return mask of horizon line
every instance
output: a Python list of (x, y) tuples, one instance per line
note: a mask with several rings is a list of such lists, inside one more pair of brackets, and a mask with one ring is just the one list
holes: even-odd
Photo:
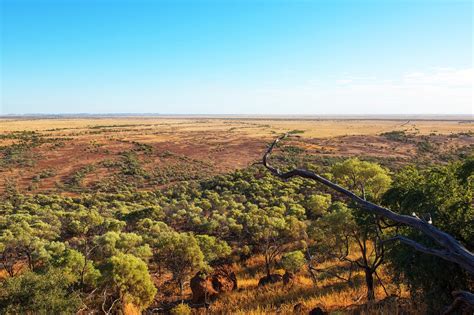
[(110, 117), (119, 118), (135, 117), (148, 118), (203, 118), (214, 119), (219, 118), (223, 119), (230, 118), (253, 119), (251, 118), (262, 119), (349, 119), (388, 120), (408, 119), (411, 120), (453, 120), (474, 121), (474, 115), (465, 113), (461, 114), (375, 114), (175, 114), (153, 113), (89, 113), (35, 113), (13, 114), (0, 114), (0, 119), (10, 118), (35, 118), (39, 119), (64, 118), (106, 118)]

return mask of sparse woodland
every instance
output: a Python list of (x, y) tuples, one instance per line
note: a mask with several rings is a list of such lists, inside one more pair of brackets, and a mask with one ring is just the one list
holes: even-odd
[[(50, 193), (27, 192), (12, 179), (5, 186), (0, 205), (0, 312), (7, 314), (135, 314), (139, 313), (188, 314), (240, 314), (295, 313), (306, 314), (319, 307), (323, 312), (358, 314), (435, 314), (448, 311), (454, 314), (472, 314), (468, 292), (474, 292), (474, 277), (468, 261), (436, 238), (436, 231), (447, 233), (469, 256), (474, 250), (474, 159), (470, 150), (455, 151), (435, 162), (391, 163), (387, 159), (380, 163), (374, 158), (343, 157), (308, 160), (308, 153), (291, 140), (274, 149), (272, 157), (265, 155), (264, 166), (257, 162), (231, 172), (201, 176), (212, 169), (212, 165), (189, 160), (170, 152), (158, 152), (151, 146), (132, 142), (133, 150), (119, 153), (117, 159), (78, 169)], [(33, 133), (14, 133), (7, 136), (15, 143), (1, 147), (1, 168), (17, 165), (27, 168), (34, 164), (36, 146), (60, 144), (62, 140), (38, 137)], [(143, 158), (152, 155), (181, 162), (151, 172), (143, 166)], [(87, 188), (85, 178), (99, 167), (113, 170), (115, 174)], [(406, 218), (406, 223), (367, 209), (364, 202), (380, 206)], [(404, 132), (382, 134), (395, 144), (411, 141)], [(301, 166), (308, 172), (321, 175), (322, 180), (289, 172)], [(32, 180), (32, 185), (54, 175), (54, 170), (39, 172)], [(432, 149), (417, 138), (420, 151)], [(336, 188), (352, 192), (356, 199)], [(468, 295), (452, 295), (461, 290)]]

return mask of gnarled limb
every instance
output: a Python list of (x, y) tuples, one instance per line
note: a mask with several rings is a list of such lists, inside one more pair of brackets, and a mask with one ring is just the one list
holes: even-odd
[(394, 212), (389, 209), (367, 201), (350, 191), (311, 171), (303, 169), (294, 169), (287, 172), (282, 172), (277, 168), (273, 167), (269, 162), (269, 157), (277, 144), (282, 140), (288, 137), (291, 134), (287, 133), (273, 141), (265, 153), (262, 160), (263, 165), (274, 175), (286, 180), (297, 176), (314, 180), (348, 197), (365, 210), (398, 223), (411, 227), (425, 234), (438, 244), (443, 250), (434, 249), (430, 249), (412, 240), (401, 237), (395, 238), (409, 245), (416, 249), (426, 253), (431, 254), (446, 260), (457, 264), (471, 274), (474, 274), (474, 254), (468, 250), (452, 236), (438, 229), (424, 220), (417, 217), (399, 214)]
[[(455, 299), (451, 305), (442, 313), (445, 315), (452, 314), (457, 311), (463, 311), (467, 314), (474, 312), (474, 294), (471, 293), (466, 291), (454, 291), (452, 294)], [(463, 310), (462, 310), (463, 308), (467, 308)]]

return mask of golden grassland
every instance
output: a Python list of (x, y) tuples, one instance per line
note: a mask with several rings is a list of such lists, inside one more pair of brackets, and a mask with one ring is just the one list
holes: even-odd
[[(245, 315), (282, 314), (308, 314), (310, 310), (319, 307), (331, 314), (423, 314), (427, 311), (423, 303), (416, 304), (412, 301), (407, 288), (394, 284), (389, 271), (384, 265), (376, 271), (380, 278), (374, 277), (376, 301), (367, 302), (366, 291), (364, 274), (361, 270), (353, 269), (351, 284), (329, 273), (324, 272), (324, 270), (333, 270), (335, 266), (341, 266), (347, 263), (339, 260), (329, 260), (317, 265), (319, 271), (315, 274), (318, 281), (314, 283), (306, 267), (296, 274), (295, 281), (285, 286), (282, 282), (259, 287), (258, 285), (259, 279), (264, 276), (264, 256), (256, 255), (243, 262), (234, 265), (238, 283), (238, 289), (234, 291), (220, 294), (211, 304), (207, 310), (203, 308), (193, 309), (193, 314), (234, 314)], [(347, 278), (350, 272), (346, 269), (341, 269), (337, 276)], [(192, 294), (188, 286), (184, 293), (187, 300), (191, 300)], [(355, 260), (359, 257), (357, 251), (352, 251), (348, 258)], [(283, 276), (284, 270), (276, 269), (272, 271)], [(294, 307), (299, 304), (301, 312), (295, 312)], [(172, 300), (176, 300), (179, 296), (167, 296)], [(367, 247), (372, 248), (370, 242)]]
[(201, 118), (176, 118), (142, 117), (137, 118), (122, 117), (118, 118), (74, 118), (66, 119), (62, 118), (54, 119), (0, 119), (0, 133), (12, 131), (44, 131), (56, 129), (57, 132), (66, 133), (76, 131), (86, 130), (92, 127), (103, 126), (126, 126), (130, 129), (142, 129), (146, 128), (150, 130), (161, 131), (165, 133), (174, 131), (185, 132), (211, 131), (220, 132), (228, 131), (258, 137), (271, 135), (275, 133), (281, 133), (296, 129), (304, 131), (303, 137), (334, 137), (346, 135), (374, 135), (393, 130), (417, 130), (421, 135), (433, 133), (445, 134), (474, 131), (474, 125), (473, 121), (459, 120), (399, 120), (365, 119), (267, 119)]
[[(375, 293), (377, 300), (371, 303), (367, 303), (363, 272), (358, 271), (352, 272), (353, 284), (350, 285), (346, 282), (328, 274), (317, 274), (318, 279), (316, 285), (305, 269), (298, 273), (294, 282), (288, 286), (280, 283), (270, 285), (263, 287), (258, 287), (258, 279), (264, 275), (259, 272), (252, 275), (247, 271), (254, 269), (263, 270), (263, 257), (257, 256), (250, 259), (245, 266), (237, 266), (237, 273), (239, 290), (222, 295), (211, 305), (210, 312), (214, 314), (294, 314), (294, 306), (300, 304), (306, 313), (317, 306), (333, 314), (341, 313), (348, 314), (352, 313), (365, 314), (396, 314), (402, 311), (412, 314), (422, 314), (424, 309), (424, 305), (415, 305), (405, 300), (410, 296), (405, 288), (392, 285), (389, 274), (382, 268), (378, 273), (387, 293), (376, 279)], [(317, 267), (323, 269), (341, 263), (338, 261), (328, 261)], [(283, 274), (284, 270), (275, 270), (275, 273)], [(346, 278), (349, 272), (339, 274)], [(406, 301), (403, 305), (399, 301)]]

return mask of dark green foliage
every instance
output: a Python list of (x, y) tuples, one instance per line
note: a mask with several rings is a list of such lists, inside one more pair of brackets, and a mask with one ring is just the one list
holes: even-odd
[(474, 173), (474, 156), (471, 156), (467, 158), (457, 170), (457, 176), (461, 182), (461, 184), (467, 184), (470, 179), (470, 178)]
[(63, 276), (60, 270), (52, 270), (42, 274), (38, 274), (31, 272), (27, 272), (15, 277), (6, 279), (0, 283), (0, 311), (3, 313), (24, 314), (28, 313), (35, 314), (71, 314), (76, 312), (81, 304), (81, 301), (77, 293), (71, 291), (68, 279)]
[[(428, 220), (431, 216), (434, 226), (452, 235), (470, 250), (474, 250), (474, 207), (473, 202), (474, 194), (472, 160), (468, 159), (463, 163), (454, 163), (447, 166), (437, 167), (421, 170), (414, 167), (408, 167), (396, 176), (392, 187), (383, 197), (384, 203), (395, 211), (409, 215), (413, 213)], [(428, 302), (433, 309), (439, 309), (451, 301), (450, 291), (464, 289), (472, 289), (472, 277), (455, 265), (435, 257), (420, 253), (407, 246), (401, 244), (394, 246), (390, 252), (391, 262), (399, 281), (407, 282), (410, 286), (413, 296), (422, 295), (423, 299)], [(403, 228), (399, 231), (408, 237), (428, 246), (436, 246), (426, 236), (407, 228)]]
[(87, 165), (82, 167), (73, 173), (70, 178), (67, 179), (65, 183), (68, 189), (73, 191), (77, 190), (81, 188), (83, 179), (90, 173), (94, 171), (96, 166), (92, 165)]
[[(140, 179), (161, 183), (158, 177), (166, 178), (162, 183), (174, 180), (179, 173), (147, 172), (144, 167), (148, 147), (136, 145), (135, 150), (123, 152), (117, 160), (101, 164), (118, 172), (102, 191), (72, 197), (57, 195), (21, 195), (12, 184), (0, 205), (0, 252), (8, 254), (0, 264), (13, 278), (2, 283), (1, 302), (3, 307), (21, 313), (29, 310), (28, 306), (19, 305), (15, 298), (28, 290), (21, 286), (31, 283), (44, 283), (43, 275), (48, 274), (62, 279), (53, 295), (45, 297), (56, 309), (46, 309), (50, 313), (61, 312), (60, 307), (68, 307), (65, 312), (74, 313), (80, 306), (74, 302), (79, 296), (90, 310), (99, 311), (105, 295), (107, 308), (113, 306), (113, 301), (132, 302), (143, 308), (151, 304), (156, 290), (150, 278), (150, 272), (159, 277), (166, 271), (181, 288), (196, 272), (218, 264), (224, 259), (234, 261), (260, 252), (266, 259), (266, 272), (270, 273), (275, 263), (283, 257), (282, 263), (290, 270), (297, 271), (303, 262), (301, 249), (313, 251), (315, 259), (346, 255), (346, 239), (368, 241), (374, 237), (373, 217), (345, 203), (336, 195), (330, 195), (328, 190), (316, 182), (299, 178), (282, 181), (260, 167), (254, 167), (200, 181), (184, 181), (161, 190), (139, 192)], [(406, 213), (420, 213), (431, 212), (436, 226), (453, 234), (473, 249), (472, 176), (473, 163), (470, 158), (464, 163), (422, 171), (410, 168), (402, 172), (383, 200), (395, 210)], [(442, 285), (456, 289), (467, 287), (467, 277), (456, 267), (432, 257), (414, 253), (408, 246), (392, 246), (391, 261), (401, 280), (412, 285), (414, 293), (448, 292)], [(333, 164), (331, 178), (376, 202), (391, 183), (386, 169), (355, 159), (343, 162), (338, 159), (323, 159), (317, 166), (290, 153), (293, 163), (305, 162), (309, 168), (325, 174)], [(159, 159), (174, 159), (192, 170), (205, 167), (171, 152), (164, 152)], [(441, 270), (449, 270), (452, 275), (440, 274), (439, 281), (428, 282)], [(422, 241), (422, 235), (401, 229), (409, 236)], [(20, 263), (24, 264), (23, 276), (12, 267)], [(85, 175), (82, 171), (75, 182), (80, 184)], [(276, 155), (275, 160), (282, 163), (287, 157)], [(74, 301), (65, 306), (61, 301), (66, 298)], [(423, 272), (420, 266), (430, 266), (429, 272)], [(119, 302), (113, 309), (118, 310)]]
[(142, 168), (141, 164), (137, 156), (134, 152), (124, 152), (123, 154), (122, 152), (121, 170), (121, 174), (128, 176), (138, 176), (142, 177), (147, 176), (147, 175), (146, 171)]
[(153, 152), (153, 146), (152, 146), (148, 144), (138, 142), (134, 141), (132, 142), (135, 147), (133, 150), (136, 151), (140, 152), (144, 152), (146, 154), (152, 154)]
[(0, 167), (9, 165), (30, 166), (34, 165), (35, 161), (38, 157), (30, 150), (46, 142), (40, 135), (35, 132), (31, 131), (22, 131), (20, 132), (13, 132), (8, 134), (0, 135), (0, 139), (11, 139), (16, 141), (13, 144), (5, 146), (0, 146)]
[(419, 153), (433, 153), (435, 150), (436, 149), (436, 145), (434, 143), (430, 142), (429, 138), (425, 137), (420, 140), (422, 141), (417, 142), (416, 146)]
[(391, 132), (387, 132), (380, 134), (380, 135), (388, 139), (388, 140), (400, 142), (408, 142), (409, 138), (408, 134), (404, 131), (389, 131)]

